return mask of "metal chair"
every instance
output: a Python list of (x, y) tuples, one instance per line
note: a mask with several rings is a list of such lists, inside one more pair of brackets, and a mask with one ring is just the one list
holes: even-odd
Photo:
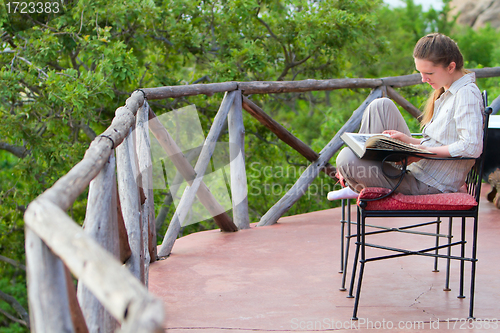
[[(357, 216), (357, 231), (355, 235), (350, 232), (350, 225), (354, 222), (350, 221), (350, 202), (344, 201), (342, 207), (343, 211), (341, 223), (342, 227), (341, 236), (347, 240), (345, 248), (342, 240), (341, 263), (341, 270), (343, 274), (341, 290), (345, 290), (345, 280), (347, 271), (348, 253), (350, 238), (356, 237), (356, 249), (349, 293), (348, 297), (354, 297), (353, 292), (358, 262), (360, 266), (352, 319), (356, 321), (364, 270), (367, 262), (412, 255), (417, 255), (434, 257), (434, 271), (437, 271), (437, 258), (443, 258), (447, 260), (446, 280), (444, 290), (449, 290), (450, 260), (460, 260), (460, 279), (459, 298), (464, 298), (464, 269), (465, 261), (472, 262), (469, 313), (469, 317), (473, 319), (476, 260), (476, 252), (478, 213), (482, 174), (483, 154), (476, 161), (466, 179), (467, 196), (476, 204), (470, 209), (436, 210), (370, 210), (370, 201), (379, 200), (379, 206), (384, 204), (384, 200), (389, 200), (397, 186), (380, 197), (371, 198), (363, 196), (363, 191), (358, 199)], [(385, 245), (366, 243), (366, 237), (375, 234), (384, 232), (401, 232), (432, 236), (435, 237), (435, 246), (416, 251), (385, 246)], [(366, 217), (432, 217), (437, 219), (430, 222), (410, 225), (397, 228), (391, 228), (366, 224)], [(465, 256), (465, 229), (467, 217), (473, 218), (472, 252), (470, 257)], [(460, 241), (452, 242), (452, 233), (453, 217), (462, 217)], [(366, 257), (366, 247), (376, 248), (390, 251), (394, 254), (374, 257)], [(493, 110), (488, 106), (485, 111), (483, 151), (486, 144), (489, 116)], [(423, 226), (436, 223), (436, 233), (421, 232), (411, 229)], [(449, 217), (448, 234), (440, 234), (440, 224), (443, 217)], [(451, 256), (451, 249), (455, 246), (460, 246), (460, 256)], [(402, 157), (402, 171), (400, 177), (404, 177), (406, 170), (405, 158)], [(438, 245), (441, 237), (447, 238), (446, 244)], [(366, 227), (376, 228), (380, 230), (367, 232)], [(482, 98), (487, 106), (487, 96), (485, 91)], [(448, 249), (446, 254), (439, 254), (440, 249)], [(345, 208), (347, 211), (347, 221), (345, 217)], [(344, 230), (347, 225), (347, 236)]]
[[(341, 250), (340, 255), (340, 266), (339, 273), (342, 274), (340, 291), (346, 291), (346, 283), (348, 271), (349, 253), (351, 238), (356, 238), (358, 233), (352, 233), (351, 225), (357, 225), (357, 222), (351, 220), (351, 209), (352, 205), (350, 199), (342, 199), (341, 204), (341, 217), (340, 224), (341, 228), (340, 237), (340, 246)], [(436, 217), (436, 219), (432, 221), (414, 224), (398, 228), (398, 232), (402, 233), (426, 235), (435, 237), (436, 247), (438, 247), (440, 238), (446, 238), (449, 242), (453, 238), (450, 227), (447, 234), (440, 234), (441, 221), (442, 222), (440, 217)], [(371, 235), (397, 231), (393, 228), (380, 225), (366, 224), (366, 226), (377, 230), (366, 232), (365, 235)], [(436, 229), (435, 233), (431, 233), (412, 230), (412, 229), (426, 226), (436, 224)], [(447, 261), (446, 272), (446, 281), (444, 290), (449, 290), (449, 283), (450, 261)], [(353, 279), (351, 279), (351, 284), (347, 298), (354, 298), (353, 293)], [(438, 257), (435, 258), (432, 272), (439, 272), (438, 265)], [(434, 253), (438, 254), (438, 249), (436, 249)], [(355, 262), (357, 262), (359, 258), (355, 257)]]
[[(342, 275), (340, 291), (347, 291), (345, 286), (347, 277), (350, 245), (351, 238), (357, 237), (357, 234), (352, 232), (351, 226), (357, 224), (357, 222), (351, 220), (351, 199), (341, 199), (341, 217), (340, 224), (341, 228), (340, 237), (340, 247), (341, 251), (340, 256), (340, 269), (339, 271)], [(398, 232), (405, 233), (431, 235), (436, 237), (436, 247), (439, 246), (439, 238), (446, 238), (449, 240), (453, 237), (450, 229), (447, 234), (440, 234), (441, 218), (437, 217), (433, 221), (415, 224), (399, 228)], [(365, 233), (367, 235), (371, 235), (394, 231), (393, 228), (389, 228), (385, 226), (366, 224), (366, 226), (377, 230)], [(430, 225), (436, 224), (436, 231), (434, 234), (424, 233), (412, 230), (412, 229)], [(449, 290), (449, 272), (450, 260), (447, 263), (447, 269), (445, 290)], [(433, 272), (439, 272), (438, 265), (438, 257), (435, 257)], [(350, 298), (354, 298), (352, 293), (353, 287), (351, 278), (350, 292), (347, 297)], [(421, 133), (411, 133), (413, 137), (421, 136)], [(355, 261), (359, 260), (355, 257)], [(436, 249), (436, 254), (439, 252)]]

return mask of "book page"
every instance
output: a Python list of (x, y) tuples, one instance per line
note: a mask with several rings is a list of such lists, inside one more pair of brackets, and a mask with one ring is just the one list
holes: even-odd
[(370, 134), (350, 133), (344, 133), (346, 134), (352, 139), (358, 143), (362, 146), (366, 146), (366, 143), (369, 139), (374, 138), (381, 138), (386, 137), (390, 138), (390, 136), (385, 134)]
[(413, 145), (404, 142), (396, 139), (390, 138), (390, 136), (381, 135), (377, 136), (373, 136), (367, 140), (365, 144), (366, 148), (385, 149), (389, 150), (411, 152), (415, 153), (430, 154), (434, 154), (426, 150), (418, 148)]

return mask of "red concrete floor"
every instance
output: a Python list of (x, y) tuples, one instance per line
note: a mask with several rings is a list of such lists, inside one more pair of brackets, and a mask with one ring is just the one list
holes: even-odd
[[(440, 261), (440, 273), (432, 272), (433, 258), (413, 256), (367, 263), (364, 277), (357, 322), (350, 322), (354, 300), (346, 298), (347, 293), (340, 291), (341, 277), (339, 273), (340, 247), (340, 208), (281, 218), (278, 224), (267, 227), (254, 227), (234, 233), (224, 233), (214, 230), (189, 235), (177, 240), (170, 258), (152, 264), (149, 276), (149, 288), (152, 293), (164, 300), (166, 313), (165, 329), (169, 332), (280, 332), (344, 331), (353, 330), (371, 332), (500, 332), (500, 261), (500, 211), (486, 201), (484, 195), (481, 199), (475, 313), (476, 318), (487, 321), (470, 324), (465, 321), (468, 316), (470, 263), (466, 263), (465, 299), (458, 299), (458, 262), (452, 262), (451, 291), (443, 291), (445, 275), (445, 260)], [(433, 247), (433, 240), (422, 236), (398, 235), (398, 241), (410, 247)], [(383, 221), (385, 225), (398, 226), (396, 219)]]

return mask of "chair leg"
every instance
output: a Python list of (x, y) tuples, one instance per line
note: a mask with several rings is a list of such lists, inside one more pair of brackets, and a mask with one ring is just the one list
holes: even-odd
[[(365, 244), (365, 219), (363, 215), (361, 218), (362, 224), (361, 228), (361, 232), (358, 230), (358, 238), (361, 238), (361, 252), (360, 268), (357, 287), (354, 307), (353, 312), (352, 320), (358, 320), (357, 316), (359, 301), (361, 290), (364, 271), (366, 261)], [(359, 211), (358, 213), (358, 223), (359, 221)], [(358, 224), (358, 229), (359, 229), (359, 222)], [(360, 233), (362, 237), (359, 237)]]
[(476, 261), (472, 261), (471, 278), (470, 296), (469, 313), (469, 319), (475, 319), (473, 314), (474, 310), (474, 303), (475, 283), (475, 277), (476, 265)]
[(339, 273), (344, 273), (344, 260), (345, 262), (344, 255), (345, 255), (344, 251), (344, 247), (345, 227), (346, 222), (345, 217), (346, 199), (342, 199), (341, 202), (341, 226), (340, 247), (340, 268)]
[(345, 285), (348, 267), (349, 250), (350, 246), (351, 234), (351, 221), (350, 202), (348, 199), (348, 205), (347, 222), (346, 220), (347, 226), (347, 235), (346, 237), (347, 239), (345, 243), (345, 252), (342, 248), (344, 262), (343, 265), (342, 279), (341, 286), (339, 290), (342, 291), (346, 291)]
[(358, 320), (357, 314), (358, 310), (359, 300), (361, 289), (365, 263), (362, 259), (360, 266), (360, 270), (358, 279), (358, 283), (357, 288), (355, 300), (353, 311), (352, 320)]
[(436, 242), (435, 244), (436, 248), (435, 252), (436, 256), (434, 259), (434, 267), (433, 272), (439, 272), (438, 265), (438, 259), (437, 255), (439, 254), (439, 250), (437, 249), (439, 246), (439, 236), (440, 230), (441, 218), (439, 217), (437, 217), (436, 224)]
[(471, 275), (470, 298), (469, 313), (469, 317), (470, 319), (474, 319), (473, 313), (474, 311), (474, 305), (475, 283), (476, 263), (477, 249), (476, 245), (477, 243), (478, 225), (478, 221), (477, 214), (474, 218), (473, 234), (472, 247), (472, 257), (473, 261), (472, 262)]
[(350, 284), (349, 291), (347, 298), (354, 298), (353, 293), (355, 280), (356, 276), (358, 259), (359, 259), (360, 246), (361, 242), (360, 231), (361, 233), (360, 224), (360, 211), (358, 207), (357, 214), (357, 224), (356, 243), (356, 247), (355, 254), (353, 262), (353, 266), (352, 271)]
[[(453, 218), (451, 217), (449, 218), (448, 235), (448, 241), (447, 256), (451, 256), (452, 229), (453, 223)], [(451, 290), (449, 286), (450, 278), (450, 267), (451, 259), (447, 257), (446, 277), (445, 287), (442, 289), (445, 291), (449, 291)]]
[(346, 281), (347, 274), (348, 268), (347, 270), (348, 264), (348, 251), (350, 244), (350, 238), (347, 238), (346, 245), (346, 252), (344, 266), (345, 267), (343, 272), (341, 286), (340, 291), (346, 291), (345, 285)]
[[(464, 270), (465, 262), (464, 260), (460, 260), (460, 276), (459, 293), (458, 298), (465, 298), (463, 291), (464, 291)], [(461, 258), (465, 258), (465, 239), (466, 229), (465, 231), (466, 225), (466, 218), (462, 216), (461, 235)]]

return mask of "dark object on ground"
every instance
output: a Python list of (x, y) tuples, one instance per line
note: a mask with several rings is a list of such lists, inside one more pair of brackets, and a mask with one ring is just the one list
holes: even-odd
[(500, 209), (500, 170), (498, 167), (495, 172), (490, 173), (488, 177), (488, 181), (491, 185), (492, 187), (491, 192), (487, 194), (487, 200), (494, 203), (496, 207)]

